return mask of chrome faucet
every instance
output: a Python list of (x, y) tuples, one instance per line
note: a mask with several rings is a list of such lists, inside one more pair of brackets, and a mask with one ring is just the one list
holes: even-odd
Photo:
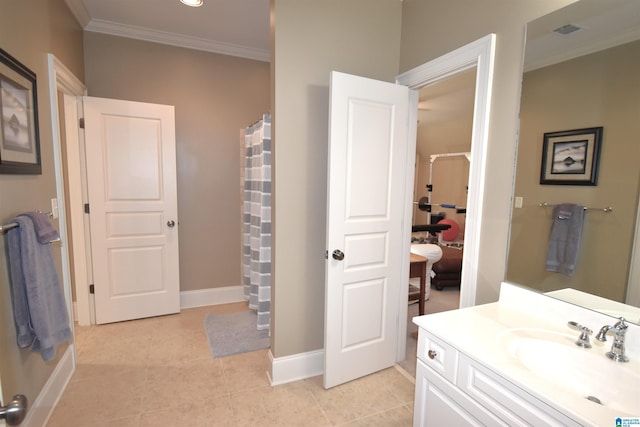
[(614, 340), (610, 351), (606, 353), (606, 356), (615, 361), (620, 362), (628, 362), (629, 360), (625, 353), (625, 337), (628, 327), (623, 317), (620, 317), (618, 322), (613, 325), (606, 325), (601, 328), (595, 338), (602, 342), (606, 342), (606, 334), (611, 331), (611, 332), (615, 333)]

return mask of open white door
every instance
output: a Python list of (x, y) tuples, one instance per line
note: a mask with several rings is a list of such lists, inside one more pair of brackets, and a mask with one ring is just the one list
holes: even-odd
[(407, 286), (407, 281), (403, 274), (409, 271), (402, 268), (404, 251), (408, 261), (409, 247), (403, 247), (403, 221), (405, 210), (413, 208), (411, 202), (404, 207), (408, 173), (413, 176), (413, 169), (407, 168), (408, 148), (410, 91), (408, 87), (335, 72), (331, 73), (330, 125), (328, 167), (327, 236), (328, 257), (326, 264), (324, 387), (328, 388), (395, 365), (397, 344), (400, 286)]
[(84, 97), (85, 134), (93, 274), (95, 294), (96, 322), (99, 324), (180, 312), (176, 168), (174, 106), (170, 106), (118, 100)]

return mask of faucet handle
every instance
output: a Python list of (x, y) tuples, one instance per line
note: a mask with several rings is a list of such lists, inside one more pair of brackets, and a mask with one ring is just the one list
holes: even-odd
[(589, 337), (593, 332), (592, 330), (574, 321), (569, 321), (568, 326), (581, 332), (578, 340), (574, 343), (578, 346), (585, 348), (591, 348), (592, 346), (590, 342)]

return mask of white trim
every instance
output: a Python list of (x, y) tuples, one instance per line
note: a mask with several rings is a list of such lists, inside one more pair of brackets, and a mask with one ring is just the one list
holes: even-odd
[(188, 36), (141, 27), (126, 25), (110, 21), (92, 19), (83, 1), (79, 0), (65, 0), (65, 2), (76, 19), (84, 30), (99, 33), (142, 40), (191, 49), (251, 59), (270, 63), (270, 50), (252, 48)]
[(316, 376), (322, 375), (324, 371), (324, 350), (317, 350), (278, 358), (274, 358), (271, 349), (268, 353), (271, 375), (267, 372), (271, 385), (275, 386)]
[(36, 398), (34, 402), (29, 402), (29, 407), (25, 418), (21, 425), (24, 427), (40, 427), (46, 425), (48, 420), (72, 376), (74, 369), (74, 362), (73, 358), (74, 350), (73, 345), (68, 347), (56, 366), (53, 372)]
[[(58, 100), (58, 91), (65, 93), (65, 101), (67, 96), (83, 96), (86, 92), (86, 88), (82, 82), (74, 76), (70, 70), (52, 54), (47, 54), (48, 66), (52, 132), (53, 136), (54, 161), (59, 214), (59, 225), (62, 244), (63, 278), (63, 284), (68, 311), (73, 312), (72, 304), (70, 272), (70, 256), (74, 257), (74, 271), (77, 306), (77, 320), (79, 325), (90, 325), (89, 306), (89, 293), (87, 277), (87, 270), (85, 250), (84, 220), (81, 212), (79, 216), (74, 212), (70, 212), (71, 229), (74, 230), (73, 241), (74, 254), (69, 253), (66, 204), (64, 199), (68, 196), (71, 205), (81, 207), (82, 199), (82, 178), (79, 167), (79, 134), (70, 131), (71, 125), (67, 119), (65, 123), (67, 139), (62, 142), (60, 128), (60, 120)], [(67, 152), (71, 160), (68, 165), (67, 170), (63, 170), (62, 159), (62, 144), (67, 146)], [(64, 115), (66, 119), (77, 118), (77, 111), (73, 110)], [(64, 180), (65, 172), (69, 183), (68, 194), (64, 193)], [(76, 125), (71, 129), (77, 129)]]
[(398, 364), (395, 364), (394, 367), (398, 372), (410, 382), (415, 385), (416, 383), (416, 378), (405, 370), (403, 367)]
[[(410, 89), (409, 94), (408, 124), (406, 150), (407, 166), (405, 170), (405, 179), (404, 210), (402, 244), (407, 250), (401, 252), (401, 274), (400, 278), (409, 278), (410, 262), (411, 228), (412, 221), (415, 180), (416, 146), (417, 136), (418, 109), (419, 91)], [(396, 320), (397, 327), (396, 346), (396, 362), (406, 360), (407, 321), (406, 323), (408, 308), (408, 286), (400, 286), (398, 317)]]
[(214, 288), (180, 292), (180, 305), (181, 309), (232, 303), (245, 301), (242, 286), (228, 286), (230, 287)]
[(100, 33), (158, 43), (180, 47), (239, 57), (266, 62), (270, 62), (270, 54), (269, 50), (252, 48), (188, 36), (145, 28), (121, 24), (113, 22), (93, 19), (84, 27), (85, 31)]
[(91, 18), (90, 14), (85, 6), (84, 1), (80, 0), (65, 0), (65, 2), (72, 13), (78, 22), (83, 28), (90, 22)]
[[(462, 271), (460, 304), (461, 308), (475, 305), (479, 258), (487, 148), (491, 102), (496, 37), (494, 33), (482, 38), (402, 74), (395, 79), (397, 83), (407, 85), (414, 90), (477, 66), (476, 88), (475, 97), (469, 182), (474, 184), (469, 189), (467, 204), (465, 234), (465, 252)], [(410, 125), (415, 126), (413, 120)]]

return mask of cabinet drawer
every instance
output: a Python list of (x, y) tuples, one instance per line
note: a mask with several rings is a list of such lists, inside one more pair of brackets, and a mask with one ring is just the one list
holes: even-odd
[(472, 398), (511, 426), (580, 426), (577, 423), (543, 402), (533, 398), (530, 394), (504, 379), (495, 373), (462, 354), (459, 358), (457, 381), (457, 386)]
[(453, 426), (478, 426), (507, 427), (508, 425), (492, 414), (440, 375), (425, 365), (422, 361), (417, 360), (416, 389), (414, 407), (414, 427)]
[(420, 328), (419, 333), (417, 352), (418, 359), (423, 361), (427, 365), (453, 383), (456, 381), (456, 371), (458, 359), (458, 351), (453, 347), (445, 343), (424, 330)]

